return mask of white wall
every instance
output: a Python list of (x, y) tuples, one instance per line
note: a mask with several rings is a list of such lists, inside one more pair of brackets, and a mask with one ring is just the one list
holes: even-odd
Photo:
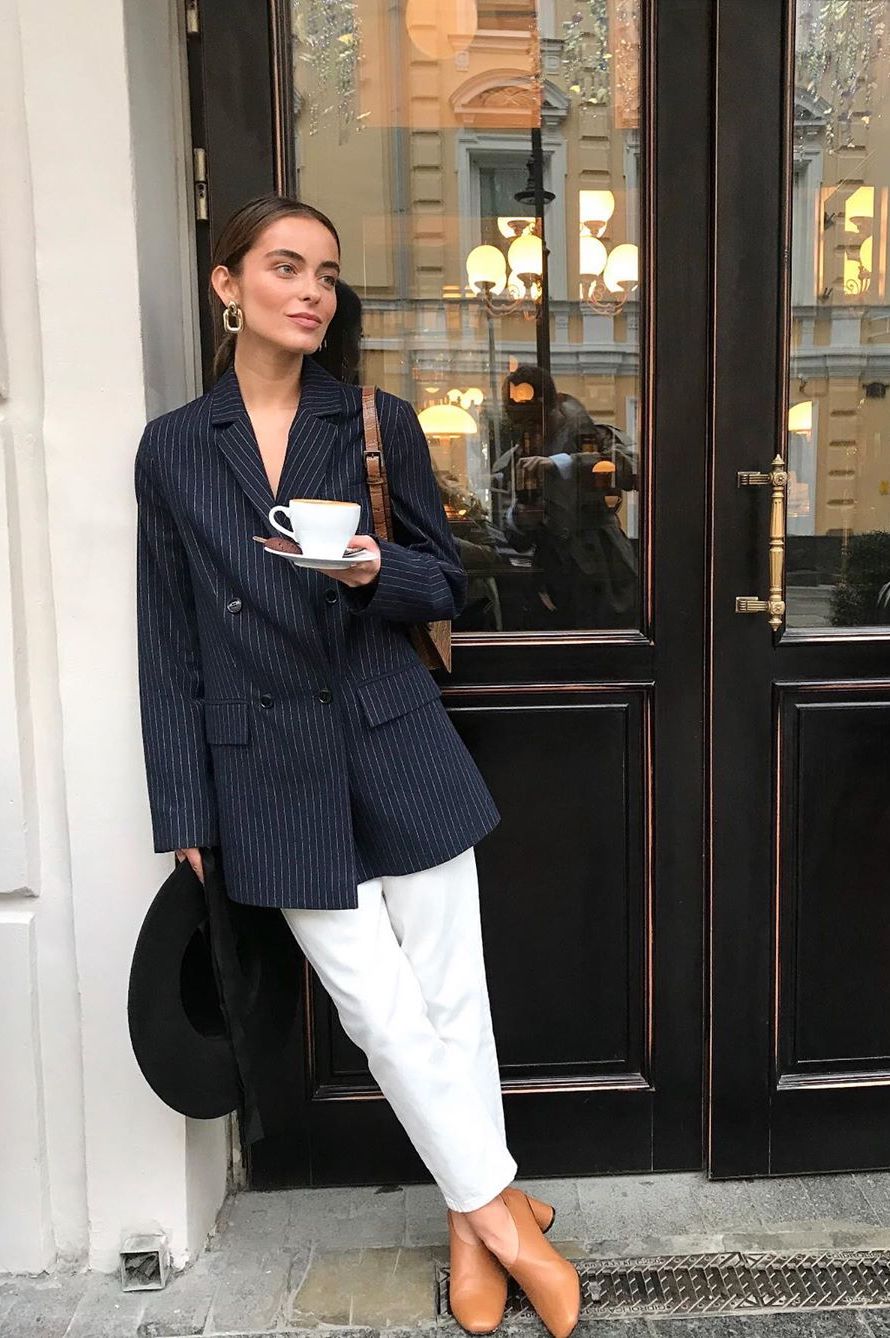
[(0, 1064), (4, 1137), (0, 1142), (0, 1271), (32, 1271), (75, 1260), (107, 1272), (116, 1269), (121, 1230), (163, 1228), (171, 1239), (174, 1264), (181, 1265), (199, 1249), (225, 1191), (225, 1122), (191, 1124), (155, 1098), (135, 1064), (126, 1027), (126, 989), (133, 944), (150, 898), (172, 866), (172, 856), (152, 854), (139, 725), (135, 648), (133, 455), (145, 419), (198, 393), (191, 291), (179, 7), (167, 0), (80, 0), (49, 6), (41, 0), (0, 0), (0, 203), (3, 219), (0, 246), (0, 534), (0, 663), (0, 922)]

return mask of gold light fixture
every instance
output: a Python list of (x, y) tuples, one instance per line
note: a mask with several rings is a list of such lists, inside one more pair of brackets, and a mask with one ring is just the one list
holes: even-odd
[(593, 237), (601, 237), (615, 211), (615, 196), (610, 190), (580, 190), (579, 195), (579, 210), (582, 227)]
[(621, 243), (610, 252), (599, 239), (588, 235), (582, 235), (579, 244), (580, 298), (599, 314), (614, 315), (620, 311), (629, 297), (639, 286), (639, 255), (637, 246), (632, 243)]
[(789, 407), (787, 428), (789, 432), (811, 433), (813, 423), (813, 400), (806, 400)]
[(579, 248), (580, 298), (600, 314), (616, 315), (639, 283), (639, 262), (638, 249), (633, 243), (622, 243), (610, 251), (601, 239), (615, 211), (615, 196), (611, 190), (580, 190), (579, 196), (580, 237)]
[(524, 232), (533, 231), (536, 219), (533, 215), (531, 216), (498, 216), (497, 221), (499, 233), (506, 238), (512, 239)]
[(540, 237), (534, 232), (522, 231), (515, 235), (506, 255), (497, 247), (486, 245), (476, 246), (467, 256), (466, 267), (469, 286), (490, 315), (510, 315), (520, 311), (525, 319), (535, 320), (537, 316), (537, 307), (541, 294), (543, 263), (543, 250)]
[(457, 403), (445, 402), (428, 406), (419, 413), (418, 417), (425, 435), (429, 437), (455, 437), (475, 434), (478, 430), (476, 422), (468, 411)]
[(472, 288), (488, 295), (496, 295), (502, 293), (506, 287), (507, 279), (507, 266), (505, 256), (499, 248), (489, 245), (479, 245), (471, 250), (466, 259), (466, 270), (469, 283)]

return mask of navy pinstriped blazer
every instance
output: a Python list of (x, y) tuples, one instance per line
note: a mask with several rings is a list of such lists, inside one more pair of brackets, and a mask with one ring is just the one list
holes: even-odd
[[(219, 845), (229, 894), (236, 901), (272, 907), (356, 907), (358, 881), (430, 868), (476, 843), (501, 820), (493, 798), (446, 711), (439, 686), (410, 643), (408, 623), (457, 616), (464, 603), (467, 579), (444, 512), (418, 416), (408, 402), (379, 389), (377, 400), (392, 500), (394, 542), (375, 535), (363, 463), (360, 389), (341, 384), (308, 355), (303, 362), (301, 397), (289, 434), (277, 496), (273, 496), (234, 369), (230, 366), (209, 392), (148, 423), (136, 453), (138, 666), (142, 733), (155, 851)], [(253, 541), (253, 534), (274, 534), (267, 512), (293, 496), (356, 500), (363, 507), (358, 532), (373, 534), (383, 554), (374, 582), (352, 589), (318, 571), (296, 568)]]

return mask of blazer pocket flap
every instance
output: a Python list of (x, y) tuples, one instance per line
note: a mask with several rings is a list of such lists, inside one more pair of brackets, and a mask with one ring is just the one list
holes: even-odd
[(250, 733), (249, 704), (247, 700), (228, 700), (226, 701), (205, 701), (204, 709), (205, 732), (208, 743), (212, 745), (248, 745)]
[(442, 694), (440, 687), (427, 669), (419, 664), (417, 668), (411, 667), (356, 684), (356, 691), (369, 724), (373, 726), (403, 715), (429, 702), (441, 700)]

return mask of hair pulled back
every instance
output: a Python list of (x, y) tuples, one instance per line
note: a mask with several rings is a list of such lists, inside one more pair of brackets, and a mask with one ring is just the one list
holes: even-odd
[[(217, 265), (225, 265), (235, 276), (239, 275), (243, 258), (267, 226), (283, 217), (300, 217), (314, 219), (328, 229), (340, 250), (340, 239), (333, 222), (317, 208), (296, 198), (270, 193), (250, 199), (236, 210), (227, 220), (214, 245), (211, 260), (211, 273)], [(212, 367), (212, 377), (215, 382), (233, 361), (237, 335), (225, 332), (222, 323), (222, 305), (211, 283), (208, 292), (216, 344)]]

